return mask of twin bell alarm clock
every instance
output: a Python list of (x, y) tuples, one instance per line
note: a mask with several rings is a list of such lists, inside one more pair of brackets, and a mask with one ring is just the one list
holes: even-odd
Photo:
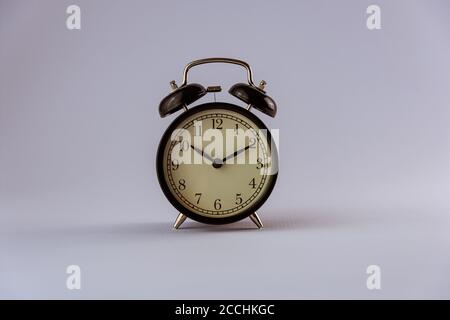
[[(179, 88), (174, 80), (171, 84), (172, 92), (159, 103), (159, 113), (162, 118), (181, 111), (177, 118), (172, 122), (163, 135), (158, 148), (156, 161), (157, 177), (163, 193), (179, 214), (175, 221), (174, 228), (178, 229), (187, 218), (209, 224), (222, 224), (231, 223), (249, 217), (259, 229), (263, 227), (261, 220), (256, 212), (269, 197), (275, 185), (278, 173), (277, 148), (270, 132), (264, 123), (251, 110), (257, 110), (271, 117), (275, 117), (277, 110), (276, 102), (264, 92), (265, 80), (256, 86), (253, 81), (252, 71), (248, 63), (240, 60), (227, 58), (208, 58), (190, 62), (184, 69), (182, 82)], [(247, 83), (235, 83), (227, 92), (246, 104), (242, 106), (223, 102), (208, 102), (191, 107), (193, 103), (210, 93), (221, 92), (221, 86), (213, 86), (205, 87), (201, 84), (188, 82), (188, 72), (193, 67), (212, 63), (224, 63), (238, 65), (246, 69)]]

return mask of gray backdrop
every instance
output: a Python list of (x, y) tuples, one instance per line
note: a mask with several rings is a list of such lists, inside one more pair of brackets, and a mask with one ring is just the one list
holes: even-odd
[[(26, 1), (0, 0), (0, 298), (450, 298), (450, 148), (450, 26), (448, 1), (99, 1)], [(182, 67), (191, 60), (213, 56), (241, 58), (252, 64), (256, 80), (266, 79), (268, 93), (278, 102), (279, 112), (275, 120), (255, 111), (270, 128), (280, 128), (280, 177), (270, 200), (258, 211), (267, 228), (257, 231), (249, 220), (217, 228), (188, 221), (180, 231), (170, 229), (177, 213), (161, 193), (155, 173), (155, 155), (160, 136), (175, 116), (160, 119), (157, 110), (159, 102), (169, 91), (168, 81), (181, 79)], [(238, 67), (211, 65), (193, 69), (191, 80), (208, 85), (222, 84), (224, 88), (246, 79), (243, 71)], [(382, 30), (369, 31), (366, 26), (366, 7), (374, 3), (381, 7)], [(366, 289), (366, 267), (372, 264), (382, 267), (382, 290)], [(82, 30), (66, 29), (66, 7), (72, 3), (81, 6)], [(82, 290), (66, 289), (66, 266), (78, 264), (82, 271)], [(216, 99), (239, 103), (224, 90)]]

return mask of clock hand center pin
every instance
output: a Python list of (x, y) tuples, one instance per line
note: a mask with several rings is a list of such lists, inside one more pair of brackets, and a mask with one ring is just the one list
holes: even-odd
[(223, 164), (223, 160), (219, 159), (218, 158), (214, 159), (202, 150), (191, 145), (191, 148), (203, 157), (210, 161), (211, 161), (213, 167), (217, 169), (217, 168), (221, 168)]

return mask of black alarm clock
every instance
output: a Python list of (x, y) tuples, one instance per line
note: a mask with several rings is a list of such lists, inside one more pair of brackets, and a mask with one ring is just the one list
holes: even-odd
[[(275, 101), (264, 92), (265, 80), (256, 86), (253, 81), (252, 70), (246, 62), (240, 60), (227, 58), (207, 58), (191, 62), (184, 68), (182, 84), (178, 87), (174, 80), (170, 83), (173, 91), (160, 102), (159, 113), (162, 118), (178, 111), (183, 111), (170, 125), (163, 135), (157, 151), (156, 167), (158, 180), (164, 194), (179, 213), (174, 225), (177, 230), (187, 217), (199, 222), (211, 224), (223, 224), (237, 221), (248, 217), (261, 229), (263, 225), (256, 212), (268, 198), (275, 185), (278, 173), (277, 148), (270, 132), (263, 122), (254, 114), (250, 112), (252, 108), (272, 117), (276, 116), (277, 108)], [(210, 92), (221, 92), (221, 86), (205, 87), (196, 83), (188, 83), (188, 71), (195, 66), (210, 63), (226, 63), (240, 65), (246, 69), (248, 83), (237, 83), (228, 90), (231, 95), (246, 103), (246, 107), (223, 102), (211, 102), (198, 105), (188, 109), (190, 105)]]

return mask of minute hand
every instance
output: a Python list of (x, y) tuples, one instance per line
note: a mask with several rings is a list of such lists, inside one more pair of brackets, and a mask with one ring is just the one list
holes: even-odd
[(225, 163), (226, 161), (231, 159), (235, 157), (241, 153), (245, 151), (254, 145), (252, 144), (247, 146), (246, 147), (236, 151), (232, 154), (229, 155), (222, 159), (222, 162)]

